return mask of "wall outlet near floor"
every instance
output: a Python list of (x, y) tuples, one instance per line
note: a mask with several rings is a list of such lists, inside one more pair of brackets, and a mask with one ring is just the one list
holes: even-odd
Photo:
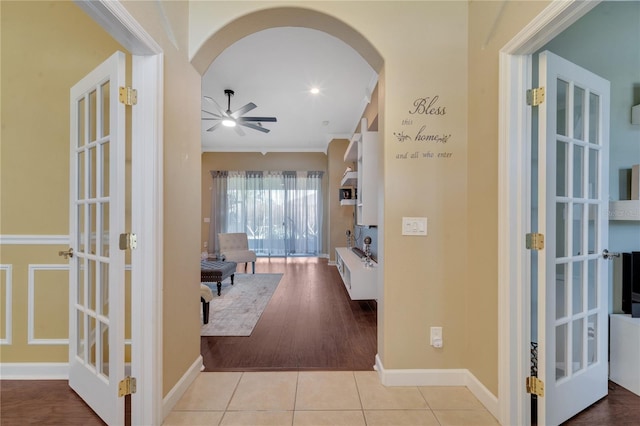
[(431, 327), (430, 330), (430, 345), (436, 348), (442, 348), (443, 344), (442, 331), (442, 327)]

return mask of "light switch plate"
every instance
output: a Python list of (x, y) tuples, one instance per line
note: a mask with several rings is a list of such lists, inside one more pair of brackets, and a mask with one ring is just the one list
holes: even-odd
[(403, 217), (402, 224), (402, 235), (425, 236), (427, 235), (427, 217)]

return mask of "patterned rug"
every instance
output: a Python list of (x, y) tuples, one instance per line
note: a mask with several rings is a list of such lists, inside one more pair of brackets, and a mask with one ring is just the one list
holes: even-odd
[(210, 303), (209, 322), (202, 325), (201, 336), (250, 336), (255, 326), (281, 280), (283, 274), (242, 274), (236, 273), (233, 286), (229, 277), (222, 282), (221, 296), (217, 296), (216, 283), (204, 283), (212, 288), (214, 296)]

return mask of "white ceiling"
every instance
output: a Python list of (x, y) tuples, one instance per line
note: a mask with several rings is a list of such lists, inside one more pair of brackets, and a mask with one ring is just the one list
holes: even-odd
[[(251, 152), (325, 152), (330, 140), (336, 138), (350, 138), (357, 126), (377, 81), (377, 74), (359, 54), (344, 42), (324, 32), (305, 28), (284, 27), (264, 30), (245, 37), (229, 47), (218, 56), (202, 78), (202, 108), (215, 113), (215, 106), (203, 96), (210, 96), (226, 111), (228, 101), (224, 93), (225, 88), (236, 91), (231, 100), (231, 112), (251, 102), (258, 106), (244, 116), (277, 117), (277, 123), (267, 122), (261, 124), (271, 132), (265, 133), (241, 126), (245, 136), (239, 136), (234, 129), (221, 126), (210, 132), (205, 131), (215, 122), (202, 120), (202, 151)], [(319, 87), (320, 93), (316, 95), (310, 93), (311, 87)], [(210, 116), (203, 112), (202, 117)]]

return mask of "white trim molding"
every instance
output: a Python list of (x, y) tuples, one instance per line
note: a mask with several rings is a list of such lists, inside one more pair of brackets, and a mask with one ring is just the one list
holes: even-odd
[(31, 235), (9, 234), (0, 235), (0, 245), (70, 245), (70, 239), (69, 235)]
[(0, 300), (4, 300), (4, 307), (5, 317), (4, 321), (5, 325), (4, 336), (0, 341), (0, 345), (11, 345), (12, 341), (12, 278), (12, 272), (13, 266), (10, 264), (0, 264), (0, 271), (5, 271), (5, 289)]
[(204, 368), (203, 360), (202, 356), (199, 355), (190, 367), (163, 399), (162, 418), (159, 423), (162, 423), (170, 413), (189, 387)]
[(495, 418), (499, 420), (499, 409), (498, 398), (494, 395), (467, 369), (385, 369), (382, 364), (380, 357), (376, 355), (376, 363), (374, 367), (378, 374), (382, 384), (386, 386), (466, 386), (472, 393)]
[(69, 373), (69, 363), (0, 363), (0, 377), (4, 380), (67, 380)]
[[(69, 338), (35, 338), (35, 271), (69, 271), (69, 264), (28, 264), (28, 290), (27, 295), (28, 303), (27, 326), (27, 341), (29, 345), (69, 345)], [(67, 309), (61, 314), (67, 317), (69, 310)], [(68, 288), (68, 279), (67, 281), (67, 290)], [(67, 301), (69, 298), (67, 292)]]

